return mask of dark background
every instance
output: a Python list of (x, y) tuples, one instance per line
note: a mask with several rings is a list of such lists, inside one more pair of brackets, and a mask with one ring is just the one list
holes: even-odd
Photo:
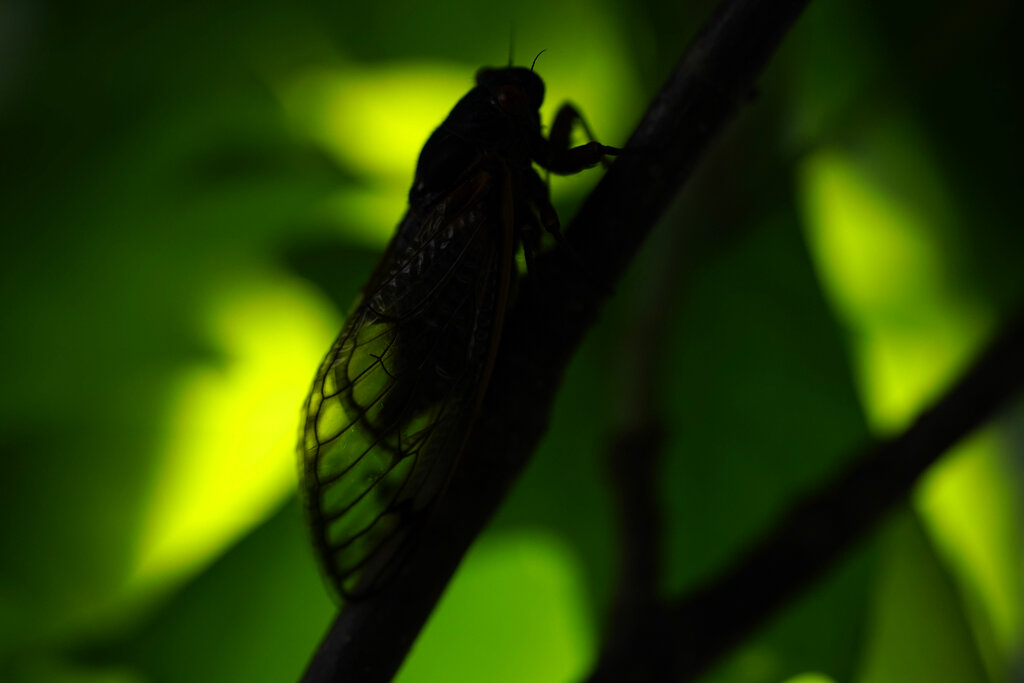
[[(711, 7), (708, 2), (435, 2), (57, 3), (10, 0), (0, 5), (0, 246), (4, 373), (0, 395), (0, 680), (65, 682), (284, 681), (297, 679), (335, 610), (317, 573), (293, 491), (299, 407), (321, 357), (401, 214), (418, 149), (483, 66), (507, 64), (513, 26), (515, 63), (536, 63), (548, 86), (544, 120), (568, 97), (579, 105), (600, 140), (619, 146)], [(399, 676), (402, 681), (566, 681), (581, 678), (595, 658), (613, 589), (618, 551), (610, 475), (603, 461), (609, 440), (636, 411), (635, 374), (654, 366), (660, 415), (669, 429), (659, 483), (665, 522), (665, 594), (675, 594), (714, 572), (767, 527), (793, 496), (812, 487), (871, 438), (896, 432), (945, 388), (1024, 291), (1020, 221), (1021, 75), (1014, 65), (1018, 23), (1008, 2), (818, 2), (798, 22), (752, 96), (663, 221), (570, 368), (547, 438), (496, 519), (470, 552)], [(1024, 412), (1019, 404), (945, 457), (882, 531), (709, 677), (718, 681), (961, 682), (1010, 680), (1024, 660)], [(564, 218), (601, 173), (550, 181)]]

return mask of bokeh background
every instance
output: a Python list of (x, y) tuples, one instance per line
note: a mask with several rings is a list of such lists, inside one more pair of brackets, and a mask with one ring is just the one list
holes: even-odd
[[(537, 69), (549, 85), (544, 120), (568, 97), (580, 106), (600, 140), (620, 146), (711, 5), (647, 0), (472, 2), (51, 2), (8, 0), (0, 4), (0, 202), (3, 371), (0, 420), (0, 681), (68, 683), (296, 680), (335, 612), (315, 566), (294, 494), (299, 407), (316, 367), (402, 212), (418, 150), (483, 65), (506, 64), (514, 26), (514, 60), (525, 65), (543, 48)], [(595, 658), (612, 595), (618, 551), (606, 445), (631, 411), (636, 354), (656, 353), (658, 409), (669, 431), (660, 477), (666, 543), (665, 593), (675, 594), (711, 575), (770, 524), (793, 496), (812, 487), (871, 438), (898, 431), (947, 386), (1024, 292), (1020, 198), (1022, 94), (1012, 2), (962, 0), (853, 3), (814, 0), (744, 108), (669, 212), (569, 369), (545, 443), (492, 524), (473, 547), (400, 674), (399, 681), (578, 681)], [(1024, 672), (1024, 406), (1019, 402), (944, 458), (880, 533), (708, 677), (710, 681), (1004, 682)], [(600, 169), (550, 183), (557, 206), (568, 217)], [(653, 330), (661, 341), (654, 352), (637, 331)]]

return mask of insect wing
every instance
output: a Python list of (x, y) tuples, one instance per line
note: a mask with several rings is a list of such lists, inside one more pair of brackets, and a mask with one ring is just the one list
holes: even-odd
[(485, 378), (487, 358), (493, 355), (501, 277), (508, 277), (502, 263), (512, 258), (502, 238), (499, 202), (488, 174), (480, 170), (421, 220), (409, 212), (353, 312), (319, 370), (306, 405), (302, 446), (302, 489), (318, 555), (335, 588), (344, 598), (359, 598), (381, 587), (391, 578), (411, 548), (418, 529), (433, 502), (444, 489), (470, 429)]

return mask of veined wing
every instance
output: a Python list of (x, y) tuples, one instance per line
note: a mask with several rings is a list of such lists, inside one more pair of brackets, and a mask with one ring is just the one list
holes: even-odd
[(337, 590), (345, 598), (359, 598), (381, 587), (391, 578), (410, 549), (432, 503), (443, 492), (469, 432), (496, 344), (512, 257), (511, 224), (500, 197), (506, 185), (492, 183), (490, 173), (480, 170), (421, 220), (410, 211), (317, 374), (305, 408), (301, 484), (316, 547), (323, 567)]

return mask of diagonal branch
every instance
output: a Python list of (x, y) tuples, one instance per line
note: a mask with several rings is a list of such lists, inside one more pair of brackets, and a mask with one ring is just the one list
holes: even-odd
[(544, 291), (559, 293), (548, 297), (528, 277), (514, 308), (509, 312), (500, 352), (480, 417), (459, 467), (415, 551), (390, 588), (374, 598), (345, 606), (312, 659), (303, 681), (311, 683), (346, 680), (387, 681), (395, 674), (466, 550), (493, 514), (541, 439), (566, 364), (596, 317), (597, 312), (659, 216), (703, 154), (708, 143), (729, 120), (753, 88), (753, 82), (808, 0), (723, 0), (653, 102), (627, 146), (569, 226), (567, 236), (587, 267), (584, 274), (559, 249), (538, 263)]
[(1012, 318), (969, 369), (947, 393), (901, 434), (882, 442), (852, 460), (846, 469), (794, 506), (776, 527), (727, 569), (671, 606), (667, 625), (674, 673), (670, 680), (694, 680), (777, 611), (831, 569), (901, 501), (909, 495), (920, 476), (950, 448), (990, 418), (1021, 390), (1024, 380), (1024, 308)]
[(849, 465), (812, 494), (797, 503), (777, 525), (729, 567), (678, 601), (659, 604), (648, 612), (650, 621), (622, 638), (630, 646), (606, 649), (588, 681), (693, 681), (722, 658), (798, 594), (811, 587), (884, 519), (887, 513), (909, 494), (919, 477), (951, 447), (984, 422), (1019, 392), (1024, 382), (1024, 309), (1020, 310), (953, 387), (902, 434), (882, 442), (851, 460)]

